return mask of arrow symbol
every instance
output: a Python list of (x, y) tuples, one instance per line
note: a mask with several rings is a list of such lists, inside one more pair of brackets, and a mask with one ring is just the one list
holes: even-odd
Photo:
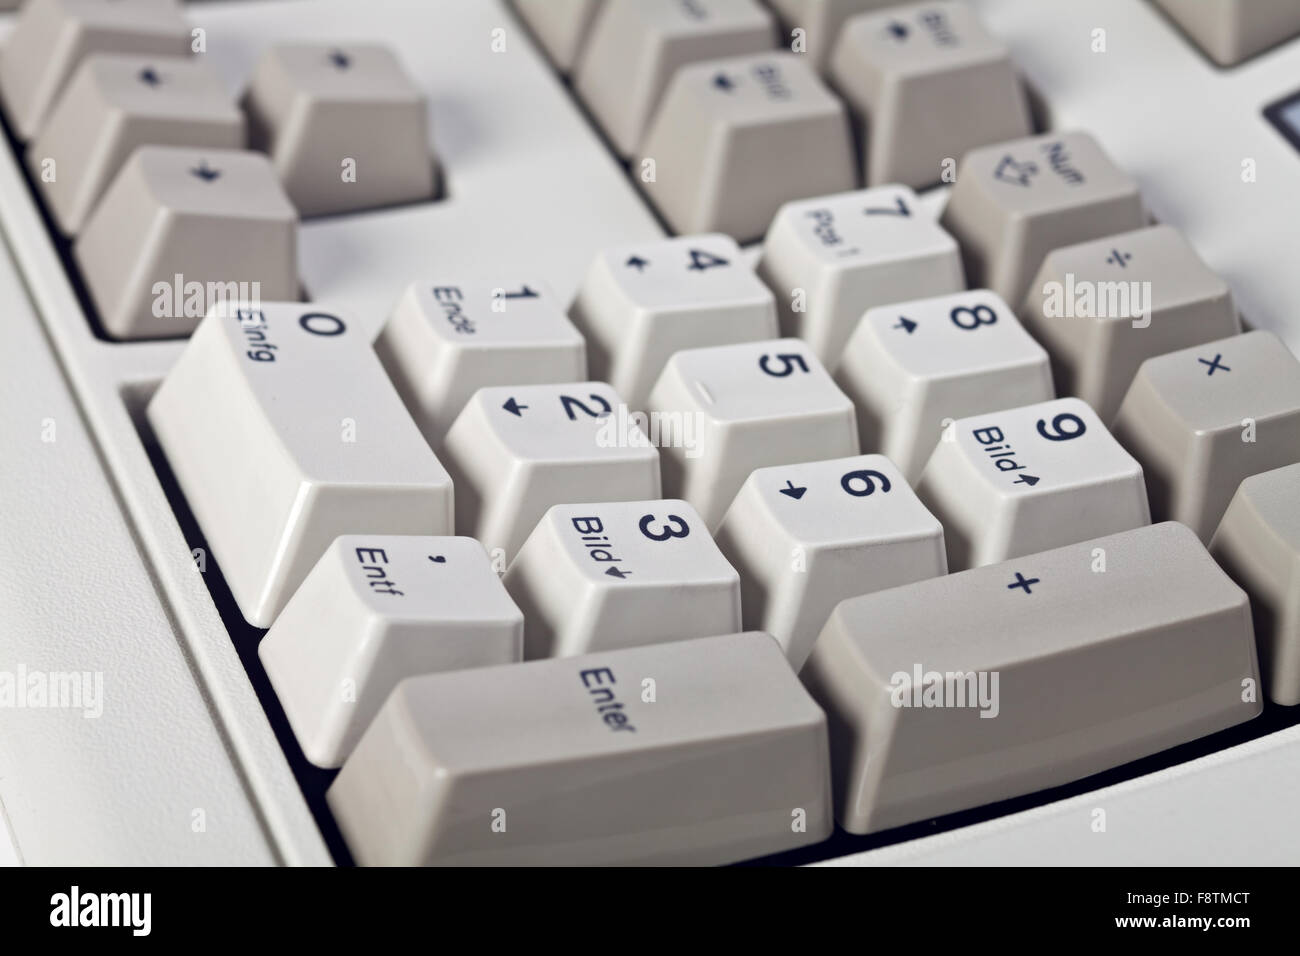
[(503, 297), (507, 299), (528, 298), (535, 298), (539, 297), (539, 293), (524, 285), (521, 291), (505, 293)]
[(787, 487), (778, 489), (780, 493), (796, 500), (800, 500), (807, 491), (807, 487), (796, 487), (791, 480), (787, 480)]
[(139, 72), (138, 79), (151, 87), (155, 87), (161, 84), (162, 80), (158, 73), (151, 67), (146, 67)]
[(638, 272), (643, 272), (645, 267), (651, 263), (635, 254), (626, 260), (625, 267), (637, 268)]
[(428, 559), (432, 562), (441, 564), (446, 562), (446, 559), (444, 555), (429, 555)]
[(190, 170), (191, 174), (206, 182), (211, 182), (217, 179), (221, 175), (220, 171), (212, 169), (205, 160), (201, 160), (198, 166)]
[(339, 70), (347, 70), (351, 64), (350, 58), (341, 50), (335, 49), (329, 54), (329, 58), (332, 64)]
[(714, 76), (713, 83), (714, 87), (729, 93), (734, 89), (735, 85), (734, 81), (724, 73), (720, 73)]
[(620, 579), (626, 578), (631, 572), (627, 572), (615, 567), (609, 567), (605, 572), (607, 575), (616, 577)]
[(1035, 476), (1026, 474), (1018, 477), (1015, 483), (1023, 483), (1032, 486), (1036, 485), (1040, 479)]
[(501, 407), (517, 417), (522, 417), (522, 410), (529, 408), (527, 405), (520, 405), (514, 397), (510, 397)]
[(899, 323), (891, 328), (902, 329), (909, 335), (913, 333), (918, 324), (916, 322), (905, 317), (899, 316)]

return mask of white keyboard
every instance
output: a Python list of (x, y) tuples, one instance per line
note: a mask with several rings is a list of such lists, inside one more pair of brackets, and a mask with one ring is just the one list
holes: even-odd
[[(46, 17), (46, 35), (89, 16), (86, 63), (0, 47), (0, 91), (10, 145), (0, 149), (0, 277), (10, 332), (1, 362), (0, 681), (72, 675), (78, 707), (0, 698), (0, 860), (34, 864), (665, 863), (1269, 863), (1300, 854), (1288, 796), (1300, 781), (1300, 526), (1300, 274), (1289, 264), (1300, 124), (1286, 103), (1300, 88), (1300, 24), (1279, 9), (1224, 36), (1174, 0), (961, 0), (910, 5), (752, 0), (246, 0), (185, 4), (133, 0), (109, 23), (85, 0), (35, 0), (0, 26), (8, 44), (18, 17)], [(192, 270), (261, 284), (261, 303), (185, 310), (183, 281), (165, 290), (178, 314), (158, 317), (150, 279)], [(1136, 280), (1122, 316), (1091, 313), (1070, 282)], [(952, 95), (904, 100), (918, 76)], [(1044, 284), (1060, 278), (1067, 304), (1050, 307)], [(789, 52), (791, 27), (807, 28), (807, 52)]]

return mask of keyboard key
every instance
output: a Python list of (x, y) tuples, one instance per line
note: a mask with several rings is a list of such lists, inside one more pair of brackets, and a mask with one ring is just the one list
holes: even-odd
[(482, 546), (471, 538), (410, 535), (345, 535), (329, 546), (258, 646), (259, 656), (303, 751), (311, 762), (322, 767), (339, 767), (399, 680), (418, 675), (521, 661), (524, 618), (505, 591)]
[(640, 143), (654, 110), (677, 69), (687, 64), (730, 56), (772, 50), (776, 30), (771, 14), (754, 0), (607, 0), (592, 27), (583, 55), (577, 65), (573, 86), (621, 158), (630, 158)]
[(916, 496), (898, 469), (882, 454), (757, 469), (748, 477), (715, 534), (720, 549), (741, 574), (744, 628), (764, 630), (778, 639), (796, 673), (800, 670), (835, 605), (847, 598), (944, 574), (947, 570), (942, 527)]
[(1209, 546), (1210, 553), (1251, 598), (1252, 613), (1265, 688), (1271, 701), (1284, 706), (1300, 705), (1300, 463), (1246, 478), (1238, 487)]
[(1068, 783), (1255, 718), (1263, 709), (1256, 692), (1259, 676), (1246, 596), (1214, 563), (1196, 537), (1183, 526), (1169, 523), (1128, 531), (991, 566), (869, 594), (839, 604), (819, 639), (801, 678), (828, 714), (832, 743), (836, 817), (845, 829), (858, 834), (878, 831)]
[(566, 75), (571, 72), (586, 42), (593, 22), (602, 4), (602, 0), (513, 0), (513, 8), (529, 27), (557, 70)]
[(659, 452), (629, 416), (622, 398), (604, 382), (489, 387), (477, 391), (446, 434), (443, 454), (456, 483), (456, 527), (510, 561), (548, 508), (558, 504), (597, 501), (633, 501), (660, 498)]
[(1007, 48), (987, 33), (965, 2), (912, 3), (851, 19), (836, 43), (830, 66), (831, 81), (858, 118), (864, 150), (864, 179), (868, 184), (901, 183), (919, 188), (941, 182), (945, 162), (952, 164), (971, 148), (1028, 136), (1033, 132), (1026, 98)]
[(821, 841), (832, 831), (825, 717), (803, 690), (770, 635), (736, 634), (415, 678), (399, 684), (328, 791), (329, 804), (356, 860), (363, 865), (443, 864), (578, 865), (619, 864), (695, 865), (728, 863)]
[(589, 344), (592, 377), (612, 384), (634, 409), (642, 408), (657, 377), (671, 354), (683, 349), (774, 338), (778, 333), (773, 295), (752, 272), (732, 238), (715, 234), (664, 239), (605, 251), (591, 265), (569, 313)]
[(117, 340), (183, 336), (191, 333), (218, 297), (231, 301), (294, 300), (300, 292), (297, 271), (297, 215), (265, 155), (253, 152), (145, 146), (135, 150), (103, 196), (73, 246), (74, 256), (105, 331)]
[(377, 337), (373, 346), (430, 446), (438, 447), (451, 424), (478, 388), (490, 386), (582, 381), (587, 375), (584, 339), (569, 321), (548, 285), (534, 278), (524, 281), (500, 278), (413, 282)]
[(526, 540), (504, 578), (505, 587), (524, 613), (527, 622), (524, 651), (526, 658), (560, 657), (737, 632), (741, 628), (740, 579), (713, 542), (701, 518), (688, 503), (678, 500), (559, 505), (549, 509)]
[(1147, 524), (1151, 521), (1142, 467), (1116, 441), (1087, 404), (1073, 397), (955, 420), (935, 447), (916, 487), (919, 496), (941, 521), (945, 529), (949, 569), (956, 570), (980, 566)]
[(435, 192), (435, 161), (430, 144), (427, 101), (388, 47), (348, 43), (339, 47), (325, 44), (282, 44), (270, 47), (259, 61), (242, 104), (249, 117), (252, 144), (269, 154), (301, 216), (326, 215), (431, 199)]
[(1180, 26), (1184, 29), (1209, 57), (1221, 66), (1232, 66), (1300, 33), (1300, 6), (1288, 0), (1156, 0), (1157, 4)]
[(1086, 399), (1104, 421), (1112, 420), (1133, 378), (1144, 359), (1240, 332), (1240, 326), (1227, 284), (1209, 269), (1176, 229), (1161, 225), (1058, 249), (1048, 254), (1025, 298), (1020, 314), (1028, 330), (1050, 350), (1059, 391)]
[(896, 5), (899, 0), (768, 0), (769, 5), (777, 12), (784, 32), (782, 45), (790, 46), (794, 39), (792, 31), (801, 30), (805, 54), (811, 57), (820, 71), (825, 69), (837, 38), (846, 22), (857, 14), (878, 8)]
[(1248, 476), (1300, 461), (1300, 364), (1281, 341), (1269, 332), (1255, 331), (1148, 359), (1140, 368), (1112, 425), (1116, 437), (1143, 464), (1151, 497), (1152, 511), (1157, 520), (1173, 519), (1188, 525), (1208, 542), (1239, 484)]
[(758, 271), (777, 297), (783, 333), (805, 339), (822, 361), (834, 366), (867, 307), (960, 291), (965, 288), (959, 245), (920, 205), (914, 193), (906, 187), (888, 186), (789, 203), (780, 208), (764, 240)]
[(11, 128), (22, 142), (34, 138), (69, 79), (87, 56), (99, 53), (137, 54), (147, 56), (187, 56), (191, 50), (191, 29), (175, 0), (116, 0), (112, 4), (98, 0), (28, 0), (10, 30), (0, 61), (0, 101)]
[(268, 627), (335, 537), (346, 534), (451, 534), (453, 512), (452, 482), (417, 430), (368, 345), (369, 337), (356, 320), (318, 304), (266, 303), (255, 309), (222, 302), (202, 321), (146, 409), (150, 426), (244, 617), (256, 627)]
[(967, 278), (973, 285), (990, 287), (1009, 302), (1022, 302), (1031, 280), (1047, 254), (1056, 248), (1141, 228), (1147, 224), (1136, 182), (1113, 164), (1089, 134), (1074, 132), (1056, 133), (975, 149), (964, 156), (941, 223), (962, 244)]
[(753, 470), (761, 467), (857, 455), (857, 429), (853, 407), (806, 344), (795, 338), (680, 351), (670, 359), (649, 398), (652, 428), (684, 439), (660, 443), (666, 494), (690, 501), (711, 529), (716, 528), (735, 495)]
[(77, 235), (104, 191), (136, 148), (145, 145), (165, 145), (207, 149), (241, 149), (244, 145), (244, 119), (215, 73), (202, 59), (189, 59), (98, 54), (85, 59), (50, 112), (48, 120), (29, 148), (26, 159), (33, 180), (39, 183), (45, 203), (61, 232)]
[(918, 479), (943, 431), (953, 420), (1051, 400), (1055, 395), (1047, 353), (1030, 337), (1004, 302), (986, 289), (868, 309), (847, 345), (834, 378), (858, 409), (859, 441), (861, 448), (878, 448), (896, 463), (909, 482)]
[(676, 233), (726, 232), (742, 243), (760, 239), (777, 210), (789, 200), (852, 189), (856, 183), (852, 143), (844, 105), (823, 86), (809, 62), (793, 53), (775, 53), (706, 62), (678, 69), (650, 126), (635, 167), (641, 171), (636, 180)]

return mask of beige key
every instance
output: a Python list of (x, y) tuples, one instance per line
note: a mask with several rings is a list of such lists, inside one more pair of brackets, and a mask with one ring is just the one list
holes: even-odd
[(744, 633), (421, 677), (398, 685), (328, 791), (328, 803), (356, 860), (363, 865), (678, 865), (723, 864), (818, 842), (832, 829), (825, 717), (800, 686), (775, 641), (764, 633)]
[(1220, 66), (1232, 66), (1300, 33), (1300, 5), (1291, 0), (1154, 0), (1172, 19), (1187, 32), (1203, 51)]
[(663, 99), (639, 153), (637, 182), (676, 233), (726, 232), (740, 243), (760, 239), (779, 208), (790, 200), (850, 190), (856, 185), (855, 162), (845, 106), (823, 86), (807, 59), (793, 53), (775, 53), (706, 62), (679, 69)]
[(1136, 182), (1113, 164), (1090, 134), (1066, 131), (974, 149), (961, 160), (957, 180), (940, 223), (961, 243), (969, 284), (991, 288), (1009, 302), (1022, 302), (1029, 283), (1047, 254), (1055, 248), (1140, 228), (1147, 224)]
[(594, 23), (583, 55), (575, 69), (574, 88), (621, 157), (630, 158), (640, 143), (652, 115), (674, 73), (686, 64), (773, 49), (775, 30), (772, 15), (755, 0), (607, 0)]
[(99, 52), (159, 56), (184, 56), (190, 53), (192, 41), (191, 29), (175, 0), (29, 0), (15, 21), (0, 56), (0, 101), (11, 128), (20, 140), (29, 140), (40, 131), (45, 118), (71, 76), (86, 57)]
[(430, 199), (435, 194), (435, 160), (431, 149), (427, 101), (388, 47), (350, 42), (340, 46), (321, 44), (283, 44), (270, 47), (259, 61), (243, 101), (253, 145), (268, 152), (301, 216), (317, 216)]
[(245, 145), (244, 119), (217, 76), (204, 60), (97, 54), (84, 60), (54, 107), (40, 135), (31, 143), (25, 160), (59, 229), (70, 236), (80, 231), (94, 207), (132, 152), (144, 144), (239, 150)]
[(1248, 476), (1300, 461), (1300, 363), (1277, 337), (1266, 331), (1255, 331), (1148, 359), (1140, 368), (1111, 427), (1115, 437), (1143, 464), (1154, 520), (1174, 519), (1190, 526), (1207, 542), (1214, 532), (1240, 482)]
[(299, 296), (296, 260), (298, 217), (265, 155), (255, 152), (146, 146), (134, 152), (95, 209), (72, 250), (105, 332), (117, 339), (187, 336), (218, 301), (245, 302), (292, 300)]
[(591, 26), (604, 0), (513, 0), (512, 4), (516, 13), (525, 21), (557, 70), (565, 75), (571, 72), (588, 38)]
[(1240, 332), (1240, 325), (1227, 283), (1210, 270), (1176, 229), (1160, 225), (1057, 249), (1048, 255), (1026, 294), (1020, 314), (1027, 329), (1049, 350), (1059, 391), (1085, 399), (1105, 422), (1112, 420), (1133, 378), (1144, 359)]
[(784, 32), (782, 44), (792, 49), (799, 43), (802, 52), (811, 57), (819, 70), (825, 70), (837, 38), (846, 22), (857, 14), (897, 4), (899, 0), (767, 0), (777, 14)]
[(864, 150), (864, 177), (868, 185), (899, 183), (919, 188), (942, 181), (946, 163), (954, 172), (956, 160), (973, 147), (1029, 136), (1032, 131), (1027, 101), (1006, 46), (985, 32), (971, 8), (965, 2), (912, 3), (853, 18), (842, 30), (831, 59), (830, 78), (858, 118)]
[(1252, 719), (1260, 713), (1259, 676), (1247, 596), (1221, 571), (1188, 528), (1168, 522), (1027, 556), (1006, 563), (932, 579), (844, 601), (832, 614), (801, 677), (828, 715), (831, 728), (836, 817), (850, 833), (874, 832), (1068, 783)]
[(1250, 596), (1260, 664), (1266, 690), (1271, 701), (1284, 706), (1300, 705), (1300, 462), (1247, 478), (1239, 486), (1209, 546), (1210, 553)]

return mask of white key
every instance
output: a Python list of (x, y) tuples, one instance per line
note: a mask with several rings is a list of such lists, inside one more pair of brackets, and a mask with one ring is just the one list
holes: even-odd
[(852, 189), (857, 181), (846, 107), (821, 83), (809, 61), (794, 53), (772, 53), (700, 63), (678, 69), (640, 147), (637, 182), (676, 233), (726, 232), (742, 243), (760, 239), (780, 206), (791, 200)]
[(1021, 302), (1031, 280), (1047, 254), (1055, 248), (1141, 228), (1147, 224), (1136, 181), (1115, 166), (1091, 136), (1085, 133), (1066, 131), (974, 149), (963, 157), (941, 223), (962, 245), (967, 278), (973, 285), (990, 287), (1009, 302)]
[(594, 23), (575, 72), (574, 87), (620, 157), (629, 158), (640, 143), (650, 119), (675, 71), (686, 64), (723, 57), (772, 50), (775, 38), (774, 18), (755, 0), (606, 0)]
[(1050, 351), (1059, 391), (1087, 400), (1105, 421), (1111, 421), (1143, 360), (1157, 355), (1240, 333), (1240, 325), (1228, 285), (1210, 269), (1174, 228), (1160, 225), (1053, 250), (1045, 259), (1024, 300), (1020, 314), (1028, 330)]
[(59, 229), (70, 236), (79, 232), (95, 204), (133, 151), (142, 145), (166, 145), (198, 148), (241, 149), (244, 145), (244, 119), (218, 77), (202, 58), (190, 59), (97, 54), (84, 60), (53, 108), (45, 125), (28, 149), (27, 164)]
[(614, 389), (602, 382), (575, 383), (485, 388), (477, 391), (446, 434), (443, 454), (456, 483), (456, 528), (481, 540), (498, 562), (511, 560), (533, 528), (551, 506), (573, 502), (641, 500), (661, 497), (659, 454), (635, 423), (627, 419), (625, 403)]
[[(833, 746), (836, 817), (850, 833), (874, 832), (1068, 783), (1249, 720), (1261, 714), (1256, 656), (1246, 595), (1222, 572), (1187, 527), (1167, 522), (844, 601), (833, 613), (800, 677), (828, 714)], [(1105, 554), (1105, 574), (1097, 571), (1098, 552)]]
[(643, 407), (650, 390), (669, 357), (678, 350), (773, 338), (778, 334), (774, 296), (751, 271), (734, 241), (726, 235), (717, 234), (671, 238), (603, 251), (591, 265), (569, 313), (583, 334), (590, 349), (591, 377), (611, 383), (635, 410)]
[(649, 398), (652, 431), (682, 437), (680, 441), (660, 441), (665, 492), (691, 502), (711, 529), (716, 528), (733, 498), (754, 469), (766, 466), (849, 456), (859, 453), (854, 408), (806, 344), (795, 338), (680, 351), (669, 360)]
[(299, 295), (297, 268), (297, 215), (265, 155), (256, 152), (144, 146), (133, 153), (97, 205), (72, 249), (104, 330), (115, 339), (135, 339), (189, 335), (219, 297), (247, 301), (291, 301)]
[(824, 70), (829, 60), (837, 38), (846, 22), (857, 14), (897, 4), (899, 0), (768, 0), (770, 6), (776, 11), (784, 29), (783, 45), (788, 45), (794, 40), (793, 31), (801, 29), (805, 53), (812, 58), (819, 69)]
[(1300, 33), (1300, 6), (1288, 0), (1154, 0), (1174, 21), (1185, 30), (1214, 62), (1221, 66), (1232, 66)]
[(1250, 596), (1261, 667), (1268, 696), (1275, 703), (1285, 706), (1300, 705), (1300, 462), (1246, 478), (1238, 488), (1209, 546), (1210, 553)]
[(757, 271), (777, 297), (783, 334), (805, 339), (822, 361), (833, 367), (866, 308), (963, 290), (965, 286), (959, 246), (922, 206), (907, 187), (887, 186), (785, 204), (778, 212), (765, 239)]
[(1249, 476), (1300, 461), (1300, 362), (1277, 336), (1265, 331), (1254, 331), (1148, 359), (1139, 370), (1112, 425), (1116, 437), (1142, 463), (1150, 486), (1152, 509), (1157, 520), (1172, 519), (1186, 524), (1208, 542), (1242, 480)]
[(751, 474), (727, 512), (715, 536), (721, 550), (741, 574), (744, 628), (764, 630), (777, 638), (796, 672), (802, 667), (831, 611), (842, 599), (947, 573), (942, 526), (918, 499), (894, 464), (882, 455), (863, 456), (759, 469)]
[(280, 44), (268, 48), (258, 63), (244, 99), (253, 146), (268, 152), (301, 216), (317, 216), (430, 199), (435, 194), (435, 162), (429, 138), (428, 104), (422, 91), (411, 80), (389, 48), (377, 45), (349, 43), (338, 46), (322, 44)]
[(587, 376), (584, 340), (565, 315), (550, 288), (538, 279), (478, 279), (419, 281), (410, 286), (376, 339), (374, 347), (425, 438), (435, 448), (472, 395), (481, 387), (581, 381)]
[(184, 56), (190, 53), (192, 41), (191, 30), (175, 0), (116, 0), (110, 4), (101, 0), (27, 0), (7, 37), (0, 61), (0, 101), (12, 129), (20, 140), (29, 140), (39, 132), (51, 107), (83, 59), (94, 53), (115, 53), (160, 56)]
[(832, 830), (826, 719), (803, 690), (771, 636), (750, 632), (416, 678), (399, 684), (328, 791), (328, 802), (355, 859), (363, 865), (476, 865), (723, 864), (825, 840)]
[(908, 481), (916, 481), (946, 426), (956, 419), (1050, 400), (1055, 397), (1048, 355), (1024, 329), (1001, 298), (986, 289), (869, 309), (856, 329), (835, 372), (835, 380), (857, 407), (860, 447), (880, 450), (899, 466)]
[(521, 661), (524, 617), (505, 591), (482, 546), (472, 538), (407, 535), (348, 535), (337, 538), (321, 557), (258, 646), (259, 656), (306, 757), (321, 768), (341, 765), (398, 681), (418, 675)]
[(450, 534), (452, 528), (453, 500), (451, 480), (418, 432), (370, 348), (363, 327), (352, 318), (317, 304), (265, 303), (255, 310), (224, 302), (203, 320), (146, 409), (149, 423), (244, 617), (255, 626), (268, 627), (327, 547), (342, 534)]
[(563, 657), (648, 644), (733, 633), (741, 629), (740, 578), (715, 545), (700, 517), (688, 503), (678, 500), (559, 505), (549, 509), (526, 540), (504, 578), (505, 587), (526, 616), (525, 658)]
[(948, 565), (954, 571), (1003, 561), (1014, 557), (1148, 524), (1150, 515), (1142, 467), (1116, 441), (1087, 404), (1073, 397), (956, 420), (937, 445), (917, 485), (918, 495), (942, 522), (946, 537)]
[(602, 4), (602, 0), (512, 0), (514, 9), (530, 28), (555, 68), (564, 75), (571, 72), (588, 38), (591, 26)]
[(866, 183), (900, 183), (919, 188), (941, 182), (945, 169), (972, 148), (1031, 135), (1032, 129), (1027, 100), (1006, 46), (985, 32), (973, 10), (965, 2), (913, 3), (854, 18), (845, 26), (835, 46), (830, 68), (831, 80), (860, 121)]

